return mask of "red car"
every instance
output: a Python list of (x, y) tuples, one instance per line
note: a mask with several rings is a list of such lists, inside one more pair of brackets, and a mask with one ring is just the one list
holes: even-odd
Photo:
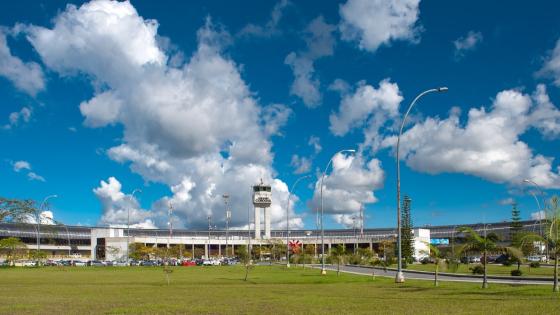
[(184, 266), (196, 266), (196, 263), (193, 261), (183, 261), (181, 265)]

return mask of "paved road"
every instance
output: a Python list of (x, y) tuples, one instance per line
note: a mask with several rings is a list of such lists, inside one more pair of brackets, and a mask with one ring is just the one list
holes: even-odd
[[(546, 280), (526, 279), (521, 278), (519, 279), (501, 279), (497, 277), (489, 276), (487, 281), (490, 283), (517, 284), (527, 284), (548, 285), (552, 285), (552, 278)], [(482, 277), (472, 276), (463, 276), (441, 275), (437, 276), (440, 281), (475, 282), (482, 282)], [(354, 274), (372, 276), (372, 268), (368, 267), (350, 266), (341, 266), (341, 272), (352, 273)], [(433, 281), (434, 277), (433, 273), (428, 273), (410, 272), (404, 271), (405, 279), (428, 280)], [(378, 276), (395, 278), (397, 272), (393, 270), (383, 270), (383, 268), (375, 268), (375, 275)], [(325, 267), (330, 270), (336, 271), (336, 266), (331, 266), (329, 265)], [(312, 268), (321, 268), (321, 265), (313, 265)]]

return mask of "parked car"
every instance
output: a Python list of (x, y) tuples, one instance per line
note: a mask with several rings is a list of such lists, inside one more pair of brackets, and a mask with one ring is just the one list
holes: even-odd
[(146, 260), (141, 263), (141, 266), (157, 266), (159, 265), (157, 261)]
[(525, 259), (530, 262), (545, 262), (546, 260), (546, 256), (542, 255), (532, 255), (534, 256), (529, 256)]
[(113, 261), (112, 264), (114, 266), (124, 267), (128, 265), (126, 261)]
[(105, 266), (101, 261), (93, 260), (88, 262), (88, 266), (99, 267)]
[(32, 261), (28, 260), (29, 261), (23, 261), (22, 264), (23, 267), (33, 267), (37, 266), (37, 265), (36, 261)]
[(84, 266), (88, 265), (85, 263), (87, 262), (77, 260), (73, 261), (75, 267), (76, 266)]
[(221, 265), (220, 261), (216, 259), (205, 259), (202, 264), (204, 266), (217, 266)]
[(196, 262), (194, 261), (189, 260), (185, 260), (180, 264), (183, 266), (196, 266)]

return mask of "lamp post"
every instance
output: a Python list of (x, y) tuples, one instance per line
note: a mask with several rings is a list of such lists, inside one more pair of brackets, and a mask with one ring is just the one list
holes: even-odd
[[(130, 264), (129, 248), (130, 246), (130, 204), (127, 208), (127, 246), (126, 250), (127, 266), (131, 265)], [(134, 189), (129, 198), (130, 198), (131, 203), (132, 201), (135, 193), (139, 193), (143, 192), (139, 189)]]
[(340, 154), (346, 152), (350, 153), (354, 153), (356, 151), (353, 149), (348, 149), (344, 150), (341, 150), (334, 154), (329, 161), (323, 173), (322, 172), (320, 187), (320, 196), (321, 214), (320, 218), (321, 234), (321, 273), (322, 275), (326, 275), (325, 263), (324, 246), (324, 230), (323, 217), (324, 213), (323, 202), (323, 184), (324, 178), (328, 169), (331, 164), (334, 157), (338, 154)]
[(287, 231), (286, 238), (287, 251), (286, 255), (287, 263), (287, 268), (290, 268), (290, 255), (289, 240), (290, 236), (289, 221), (289, 216), (290, 204), (291, 194), (295, 189), (298, 183), (302, 180), (311, 177), (311, 175), (307, 175), (299, 177), (292, 186), (288, 191), (287, 209), (286, 212), (286, 227)]
[(58, 195), (50, 195), (46, 197), (45, 197), (40, 206), (38, 210), (36, 210), (37, 231), (37, 252), (36, 263), (37, 267), (39, 266), (39, 262), (40, 244), (40, 232), (41, 216), (41, 212), (42, 212), (45, 205), (48, 200), (49, 199), (58, 197)]
[(396, 155), (397, 169), (397, 241), (398, 253), (397, 262), (398, 260), (396, 279), (395, 277), (395, 282), (400, 283), (404, 282), (404, 275), (402, 272), (402, 259), (401, 236), (401, 226), (400, 191), (400, 162), (399, 158), (400, 138), (407, 118), (411, 110), (417, 101), (423, 96), (429, 93), (436, 92), (445, 92), (449, 89), (446, 87), (438, 87), (440, 88), (430, 89), (425, 91), (416, 96), (410, 105), (406, 112), (401, 124), (398, 138), (397, 139)]
[(226, 259), (228, 256), (228, 248), (229, 226), (229, 222), (231, 215), (231, 213), (228, 208), (228, 203), (229, 195), (227, 194), (223, 194), (222, 196), (224, 200), (225, 205), (226, 225), (226, 238), (225, 249), (225, 253)]
[[(546, 239), (546, 235), (543, 235), (542, 230), (542, 218), (541, 214), (545, 215), (544, 216), (545, 221), (546, 223), (546, 212), (542, 210), (541, 206), (538, 199), (535, 194), (531, 192), (531, 193), (535, 200), (537, 204), (539, 211), (539, 232), (541, 237), (545, 237), (546, 259), (547, 264), (549, 259), (548, 260), (549, 255), (548, 250), (548, 242)], [(533, 181), (528, 179), (524, 179), (523, 182), (531, 184), (536, 187), (539, 191), (543, 199), (543, 206), (547, 207), (546, 206), (546, 200), (544, 197), (545, 195), (541, 187), (537, 183)]]

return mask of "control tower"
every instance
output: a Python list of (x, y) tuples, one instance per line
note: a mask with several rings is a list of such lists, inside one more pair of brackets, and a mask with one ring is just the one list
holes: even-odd
[(264, 213), (264, 228), (265, 232), (264, 234), (264, 238), (269, 239), (271, 235), (271, 222), (270, 216), (271, 194), (271, 186), (263, 184), (262, 178), (261, 183), (257, 185), (253, 186), (253, 204), (255, 208), (255, 239), (261, 239), (260, 209), (263, 209)]

